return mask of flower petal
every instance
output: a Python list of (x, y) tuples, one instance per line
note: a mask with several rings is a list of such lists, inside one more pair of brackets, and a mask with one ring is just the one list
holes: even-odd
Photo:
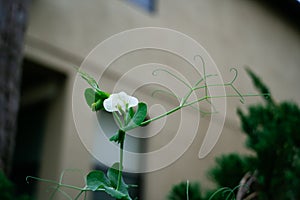
[(123, 113), (127, 111), (128, 108), (133, 107), (138, 105), (138, 99), (134, 97), (128, 95), (124, 92), (122, 92), (115, 94), (111, 94), (108, 98), (104, 100), (103, 105), (106, 111), (111, 112), (118, 111), (119, 113)]
[(109, 99), (105, 99), (103, 103), (103, 105), (106, 111), (111, 112), (113, 112), (114, 111), (112, 105), (112, 99), (108, 98)]
[(133, 107), (138, 105), (138, 99), (134, 97), (130, 96), (132, 97), (129, 97), (128, 104), (128, 108)]

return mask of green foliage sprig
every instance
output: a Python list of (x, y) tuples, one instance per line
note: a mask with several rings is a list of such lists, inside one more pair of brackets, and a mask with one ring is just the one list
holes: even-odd
[[(114, 164), (111, 168), (109, 168), (106, 175), (101, 171), (91, 171), (86, 177), (86, 186), (82, 188), (74, 186), (63, 184), (62, 179), (58, 182), (34, 177), (27, 177), (27, 180), (32, 179), (52, 183), (56, 187), (50, 199), (58, 192), (61, 192), (67, 199), (73, 199), (61, 189), (64, 187), (80, 191), (75, 198), (75, 200), (84, 195), (85, 200), (87, 191), (103, 191), (117, 199), (126, 200), (131, 200), (128, 190), (131, 187), (125, 183), (122, 177), (123, 167), (123, 155), (124, 143), (126, 136), (126, 132), (135, 128), (146, 125), (154, 121), (162, 118), (188, 106), (193, 106), (199, 102), (205, 101), (213, 105), (210, 100), (215, 98), (238, 97), (243, 104), (245, 99), (245, 97), (266, 95), (268, 94), (241, 94), (235, 86), (234, 84), (238, 75), (238, 71), (234, 68), (230, 69), (234, 74), (233, 79), (225, 84), (223, 83), (212, 85), (207, 84), (207, 79), (218, 75), (212, 74), (206, 74), (205, 63), (201, 56), (195, 56), (195, 59), (200, 58), (202, 62), (204, 75), (197, 82), (192, 85), (186, 82), (178, 76), (167, 70), (163, 69), (157, 69), (153, 71), (153, 75), (156, 76), (161, 72), (166, 73), (186, 86), (187, 90), (186, 94), (182, 97), (176, 97), (180, 100), (180, 104), (168, 111), (156, 117), (146, 120), (147, 112), (147, 104), (142, 102), (137, 103), (137, 98), (129, 96), (125, 93), (111, 94), (101, 90), (96, 80), (88, 74), (78, 69), (77, 70), (80, 76), (87, 82), (90, 87), (85, 90), (84, 95), (87, 103), (92, 111), (97, 111), (104, 110), (112, 112), (117, 122), (119, 129), (116, 134), (111, 137), (109, 141), (119, 144), (120, 150), (120, 158), (119, 162)], [(209, 94), (208, 89), (214, 87), (231, 87), (235, 93), (227, 95), (213, 96)], [(200, 91), (200, 90), (204, 90), (204, 96), (195, 100), (190, 100), (192, 93)], [(213, 114), (211, 113), (207, 113), (200, 110), (201, 114)], [(134, 106), (138, 106), (136, 110), (133, 109)], [(188, 192), (190, 190), (186, 190), (189, 197)], [(193, 185), (190, 186), (192, 189)]]

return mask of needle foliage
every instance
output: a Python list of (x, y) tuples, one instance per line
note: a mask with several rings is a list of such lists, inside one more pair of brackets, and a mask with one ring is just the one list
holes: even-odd
[[(217, 187), (214, 191), (221, 191), (212, 198), (213, 192), (207, 192), (207, 195), (200, 197), (201, 200), (212, 199), (235, 199), (236, 194), (240, 186), (240, 181), (247, 172), (255, 173), (256, 179), (255, 188), (249, 188), (249, 193), (257, 193), (255, 199), (262, 200), (272, 200), (276, 199), (285, 200), (293, 200), (300, 199), (300, 131), (299, 127), (300, 123), (300, 108), (292, 101), (276, 102), (270, 93), (269, 90), (259, 77), (254, 74), (249, 68), (247, 71), (258, 91), (269, 96), (263, 96), (264, 102), (262, 103), (250, 106), (245, 112), (240, 109), (237, 112), (240, 118), (242, 130), (247, 137), (244, 145), (253, 152), (252, 156), (233, 153), (216, 158), (216, 164), (208, 173), (209, 177), (215, 182)], [(179, 190), (180, 185), (174, 187), (169, 196), (174, 196), (175, 187)], [(194, 188), (191, 192), (199, 193), (199, 188)], [(232, 188), (228, 190), (223, 190), (227, 188)], [(186, 199), (182, 195), (181, 199)]]

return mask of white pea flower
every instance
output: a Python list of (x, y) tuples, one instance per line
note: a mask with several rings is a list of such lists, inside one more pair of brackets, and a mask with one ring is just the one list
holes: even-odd
[(120, 93), (110, 95), (109, 98), (105, 99), (103, 103), (105, 110), (109, 112), (113, 112), (118, 111), (120, 115), (121, 115), (127, 112), (130, 107), (133, 107), (138, 105), (138, 99), (134, 97), (128, 95), (124, 92), (120, 92)]

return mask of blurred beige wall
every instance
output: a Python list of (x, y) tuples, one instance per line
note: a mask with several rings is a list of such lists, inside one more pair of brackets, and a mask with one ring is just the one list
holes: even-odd
[[(60, 171), (67, 168), (77, 168), (87, 172), (92, 163), (92, 158), (80, 141), (74, 125), (71, 106), (73, 85), (75, 73), (71, 66), (78, 66), (95, 46), (112, 35), (128, 29), (149, 26), (156, 26), (174, 29), (190, 36), (204, 46), (214, 60), (222, 74), (224, 80), (231, 80), (232, 74), (228, 71), (232, 66), (240, 70), (237, 86), (241, 92), (248, 93), (255, 92), (249, 80), (242, 68), (247, 65), (263, 78), (277, 100), (288, 99), (300, 103), (299, 84), (300, 66), (300, 36), (299, 32), (284, 21), (278, 16), (267, 10), (259, 4), (249, 0), (158, 0), (157, 13), (149, 14), (122, 0), (37, 0), (32, 2), (29, 25), (27, 33), (25, 49), (26, 56), (40, 62), (44, 63), (68, 75), (68, 79), (62, 100), (55, 105), (51, 119), (55, 119), (55, 115), (63, 115), (63, 125), (59, 126), (57, 121), (52, 120), (50, 127), (57, 127), (59, 130), (48, 128), (47, 138), (52, 138), (47, 141), (44, 152), (45, 161), (42, 165), (41, 176), (51, 178), (58, 178)], [(244, 137), (240, 132), (240, 126), (235, 107), (244, 107), (248, 104), (259, 102), (259, 98), (248, 98), (245, 105), (241, 105), (238, 99), (231, 99), (227, 101), (227, 116), (226, 123), (221, 136), (213, 151), (204, 159), (198, 159), (198, 153), (210, 118), (201, 120), (201, 130), (189, 149), (182, 157), (173, 164), (163, 169), (145, 175), (144, 200), (161, 200), (165, 198), (172, 185), (188, 179), (200, 181), (206, 187), (211, 187), (211, 183), (207, 179), (205, 172), (213, 165), (215, 156), (232, 151), (247, 152), (243, 147)], [(149, 148), (155, 148), (160, 145), (158, 142), (165, 143), (170, 139), (167, 135), (161, 137), (159, 141), (153, 140), (149, 142)], [(51, 155), (51, 148), (60, 148), (60, 155)], [(69, 182), (83, 184), (77, 177), (69, 178)], [(175, 131), (172, 126), (165, 129), (166, 133)], [(53, 131), (57, 131), (55, 136), (51, 135)]]

